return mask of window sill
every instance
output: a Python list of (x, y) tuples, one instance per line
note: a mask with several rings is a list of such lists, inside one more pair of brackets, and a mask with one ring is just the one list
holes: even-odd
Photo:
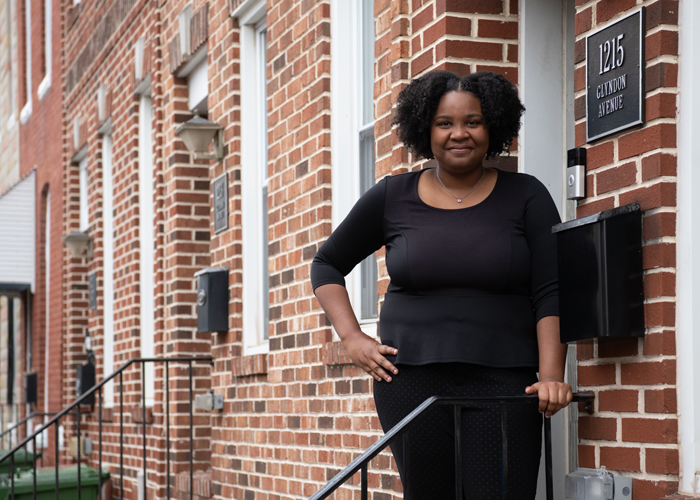
[(231, 369), (233, 377), (243, 377), (257, 375), (266, 375), (268, 372), (268, 353), (258, 353), (260, 354), (255, 354), (243, 356), (233, 359), (231, 365)]
[(29, 101), (22, 109), (20, 115), (20, 121), (22, 125), (26, 124), (30, 117), (32, 113), (32, 108), (31, 101)]
[(40, 84), (38, 88), (37, 93), (39, 100), (43, 100), (44, 97), (50, 88), (51, 86), (51, 75), (52, 74), (48, 73), (43, 79)]

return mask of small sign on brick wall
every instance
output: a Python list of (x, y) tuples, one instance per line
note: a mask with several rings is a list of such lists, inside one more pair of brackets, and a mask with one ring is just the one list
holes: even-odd
[(228, 228), (228, 197), (227, 174), (226, 172), (213, 181), (213, 194), (214, 216), (214, 234), (218, 233)]
[(586, 66), (587, 142), (591, 142), (620, 131), (644, 123), (644, 50), (645, 8), (643, 7), (612, 24), (594, 32), (586, 37)]

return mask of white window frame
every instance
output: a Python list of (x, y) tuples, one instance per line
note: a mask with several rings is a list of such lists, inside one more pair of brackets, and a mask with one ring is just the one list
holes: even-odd
[(32, 74), (31, 70), (32, 64), (31, 58), (32, 54), (31, 45), (31, 0), (24, 0), (25, 4), (25, 41), (24, 48), (26, 56), (24, 69), (26, 78), (26, 91), (27, 101), (20, 113), (20, 122), (25, 125), (32, 113)]
[[(114, 246), (113, 233), (114, 229), (113, 214), (113, 174), (112, 151), (112, 136), (106, 133), (102, 139), (102, 184), (103, 188), (102, 199), (103, 231), (103, 363), (103, 377), (110, 375), (114, 370), (114, 282), (113, 278), (114, 268)], [(114, 404), (114, 384), (111, 380), (105, 385), (104, 396), (104, 405), (111, 408)]]
[[(145, 94), (140, 96), (139, 103), (139, 145), (138, 152), (139, 172), (139, 224), (140, 286), (140, 328), (141, 356), (145, 358), (152, 358), (155, 354), (154, 337), (155, 333), (154, 316), (154, 243), (155, 239), (154, 224), (154, 184), (152, 128), (152, 104), (150, 95)], [(153, 406), (155, 395), (155, 370), (154, 363), (145, 363), (146, 385), (145, 383), (146, 406)]]
[(9, 106), (10, 114), (6, 126), (8, 131), (13, 129), (16, 124), (17, 92), (17, 64), (15, 55), (17, 43), (13, 32), (16, 8), (16, 0), (8, 0), (7, 5), (7, 12), (5, 13), (7, 17), (7, 32), (10, 38), (9, 55), (10, 63), (9, 86), (8, 92), (10, 100)]
[(51, 86), (52, 60), (52, 0), (44, 0), (45, 16), (44, 14), (45, 62), (46, 73), (38, 88), (37, 93), (39, 100), (42, 100), (50, 88)]
[[(332, 193), (332, 225), (334, 230), (347, 215), (361, 194), (360, 177), (360, 152), (359, 137), (361, 132), (374, 127), (374, 121), (363, 126), (361, 118), (363, 113), (362, 58), (362, 2), (348, 2), (344, 0), (331, 0), (331, 31), (334, 35), (331, 45), (331, 109)], [(378, 318), (361, 318), (362, 290), (362, 278), (359, 264), (346, 278), (346, 289), (362, 330), (373, 338), (378, 335)]]
[(87, 232), (89, 228), (89, 206), (88, 183), (88, 165), (87, 154), (79, 160), (78, 169), (79, 167), (79, 227), (80, 231)]
[(242, 207), (242, 250), (243, 272), (242, 310), (243, 330), (243, 355), (250, 355), (269, 352), (269, 331), (268, 310), (269, 282), (267, 270), (267, 200), (263, 198), (263, 188), (267, 183), (267, 134), (266, 51), (261, 53), (260, 38), (265, 30), (266, 13), (264, 0), (248, 2), (236, 11), (241, 29), (241, 75), (256, 75), (241, 79), (241, 161)]
[(677, 228), (676, 232), (678, 257), (676, 270), (677, 284), (677, 301), (676, 316), (678, 351), (677, 375), (678, 397), (680, 421), (680, 491), (694, 494), (700, 492), (700, 425), (697, 420), (700, 416), (700, 367), (697, 362), (700, 358), (700, 342), (696, 336), (700, 328), (700, 234), (700, 205), (696, 199), (700, 188), (700, 174), (697, 169), (695, 148), (700, 141), (700, 97), (695, 90), (700, 73), (700, 32), (696, 29), (700, 22), (700, 6), (695, 2), (680, 2), (680, 29), (678, 121), (678, 166), (677, 183), (678, 195)]

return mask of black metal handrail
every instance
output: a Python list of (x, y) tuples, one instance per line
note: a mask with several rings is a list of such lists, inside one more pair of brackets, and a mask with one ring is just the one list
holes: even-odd
[[(32, 412), (19, 421), (13, 424), (8, 428), (0, 432), (0, 441), (1, 443), (5, 436), (13, 431), (26, 422), (27, 422), (35, 417), (41, 417), (52, 416), (56, 414), (54, 413), (36, 412)], [(12, 447), (11, 440), (10, 442), (10, 447)]]
[[(145, 363), (165, 363), (166, 454), (167, 497), (171, 498), (170, 471), (170, 439), (169, 364), (187, 362), (189, 369), (189, 400), (193, 402), (193, 384), (192, 363), (203, 362), (213, 363), (212, 356), (198, 356), (200, 357), (136, 358), (130, 360), (100, 382), (95, 385), (62, 410), (54, 415), (51, 419), (0, 457), (0, 464), (9, 457), (10, 461), (10, 498), (14, 498), (15, 488), (14, 482), (15, 476), (14, 453), (31, 443), (34, 450), (36, 449), (36, 438), (53, 425), (57, 428), (54, 439), (55, 455), (55, 499), (59, 500), (59, 450), (58, 427), (60, 419), (67, 415), (75, 415), (77, 419), (77, 500), (81, 500), (81, 450), (82, 446), (80, 418), (81, 412), (80, 405), (89, 400), (96, 392), (98, 396), (98, 432), (99, 436), (98, 481), (98, 500), (102, 500), (102, 387), (119, 376), (119, 396), (120, 418), (119, 425), (120, 445), (119, 459), (120, 477), (120, 500), (124, 499), (123, 424), (124, 405), (123, 396), (123, 372), (133, 364), (141, 363), (142, 421), (142, 436), (144, 484), (147, 484), (146, 429)], [(190, 500), (193, 500), (193, 411), (191, 403), (189, 409), (190, 423), (189, 427), (190, 459)], [(36, 474), (36, 459), (32, 466), (34, 499), (37, 493)]]
[[(506, 405), (520, 403), (537, 399), (538, 395), (525, 395), (521, 396), (466, 398), (460, 398), (436, 396), (427, 399), (350, 464), (335, 476), (322, 488), (313, 495), (309, 500), (324, 500), (357, 472), (361, 471), (361, 500), (367, 500), (368, 496), (367, 485), (367, 467), (368, 463), (395, 440), (400, 437), (405, 438), (405, 431), (430, 409), (436, 406), (453, 405), (455, 412), (455, 488), (457, 500), (462, 500), (462, 455), (460, 434), (461, 428), (461, 409), (465, 407), (487, 404), (500, 403), (501, 408), (502, 452), (505, 457), (507, 452), (507, 441), (505, 433), (506, 417)], [(551, 419), (544, 418), (546, 482), (547, 488), (547, 500), (553, 500), (552, 474), (551, 427)], [(573, 394), (573, 402), (584, 402), (590, 404), (594, 398), (594, 394), (590, 392), (581, 392)], [(503, 484), (507, 484), (507, 462), (504, 462)]]
[[(12, 441), (12, 432), (18, 429), (21, 425), (25, 424), (25, 435), (29, 435), (28, 426), (28, 422), (36, 417), (48, 417), (53, 416), (57, 413), (53, 412), (32, 412), (17, 422), (12, 424), (10, 427), (4, 430), (0, 434), (0, 443), (4, 443), (5, 436), (9, 436), (9, 447), (12, 448), (13, 446)], [(40, 455), (41, 466), (43, 467), (43, 455)], [(37, 456), (34, 456), (35, 461)], [(0, 463), (2, 463), (1, 459)]]

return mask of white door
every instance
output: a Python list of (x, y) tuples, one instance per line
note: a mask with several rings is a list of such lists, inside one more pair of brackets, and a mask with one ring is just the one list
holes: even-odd
[[(573, 74), (574, 66), (574, 0), (522, 0), (520, 4), (521, 20), (520, 25), (521, 97), (526, 108), (521, 136), (519, 159), (519, 171), (534, 175), (548, 187), (563, 220), (575, 219), (575, 204), (565, 200), (564, 174), (567, 150), (574, 147), (574, 118), (573, 114), (574, 94)], [(564, 475), (577, 468), (577, 408), (570, 408), (557, 414), (552, 420), (553, 475), (554, 495), (555, 500), (564, 500)], [(567, 362), (567, 380), (576, 391), (576, 361), (574, 348), (570, 347)], [(545, 500), (544, 451), (541, 462), (537, 500)]]

